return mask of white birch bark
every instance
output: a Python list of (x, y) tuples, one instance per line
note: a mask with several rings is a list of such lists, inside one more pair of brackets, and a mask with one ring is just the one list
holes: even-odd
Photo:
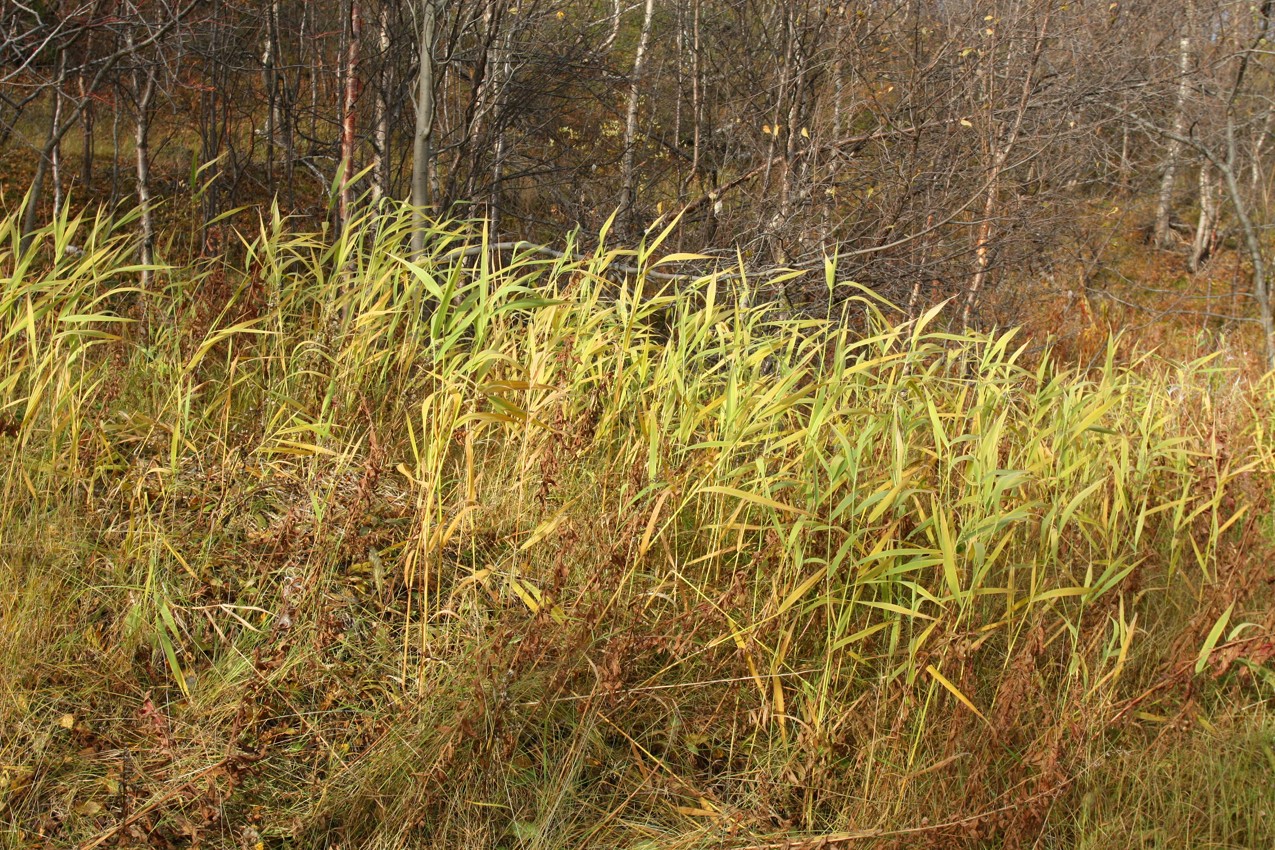
[(654, 10), (654, 0), (645, 0), (643, 21), (635, 54), (627, 106), (621, 175), (621, 218), (630, 236), (635, 235), (635, 167), (637, 126), (641, 87)]

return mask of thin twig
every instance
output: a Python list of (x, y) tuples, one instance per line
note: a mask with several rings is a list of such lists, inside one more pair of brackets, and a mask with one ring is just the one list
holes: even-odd
[(137, 810), (94, 838), (80, 845), (78, 850), (92, 850), (102, 845), (144, 817), (183, 793), (195, 782), (225, 767), (232, 757), (228, 757), (197, 772), (184, 782)]

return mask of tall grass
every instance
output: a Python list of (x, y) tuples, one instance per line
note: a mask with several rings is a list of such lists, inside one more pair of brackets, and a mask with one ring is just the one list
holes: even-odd
[(3, 478), (0, 601), (0, 806), (7, 844), (145, 842), (281, 847), (755, 847), (835, 841), (1073, 845), (1099, 837), (1111, 847), (1128, 812), (1094, 803), (1097, 789), (1125, 788), (1151, 759), (1179, 758), (1174, 800), (1212, 776), (1210, 739), (1247, 753), (1215, 814), (1165, 815), (1126, 841), (1256, 846), (1275, 837), (1268, 797), (1245, 790), (1272, 777), (1272, 695), (1270, 386), (1203, 360), (1175, 365), (1111, 348), (1103, 365), (1081, 372), (1028, 349), (1014, 333), (952, 335), (939, 308), (911, 322), (828, 272), (829, 310), (823, 318), (795, 317), (758, 296), (777, 282), (720, 274), (663, 287), (616, 268), (674, 267), (656, 232), (638, 249), (495, 254), (478, 227), (440, 221), (422, 258), (405, 252), (409, 215), (358, 222), (335, 241), (294, 231), (276, 213), (242, 241), (242, 264), (156, 269), (159, 291), (140, 292), (127, 229), (102, 218), (62, 218), (20, 255), (15, 222), (3, 221), (0, 368)]

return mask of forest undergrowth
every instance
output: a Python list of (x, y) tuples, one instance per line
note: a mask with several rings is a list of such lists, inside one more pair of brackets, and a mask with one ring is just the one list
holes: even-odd
[(664, 253), (658, 231), (639, 248), (493, 255), (474, 225), (435, 223), (423, 257), (404, 249), (410, 215), (363, 220), (336, 239), (293, 230), (276, 215), (242, 236), (243, 262), (155, 268), (152, 289), (142, 292), (128, 220), (62, 215), (22, 250), (13, 217), (0, 230), (0, 844), (6, 847), (466, 848), (1191, 847), (1275, 847), (1275, 433), (1275, 386), (1216, 355), (1178, 363), (1114, 339), (1092, 368), (1073, 368), (1017, 333), (958, 333), (941, 305), (915, 318), (828, 275), (826, 316), (797, 315), (765, 295), (779, 282), (723, 273), (676, 284), (638, 283), (618, 266), (671, 271), (692, 256)]

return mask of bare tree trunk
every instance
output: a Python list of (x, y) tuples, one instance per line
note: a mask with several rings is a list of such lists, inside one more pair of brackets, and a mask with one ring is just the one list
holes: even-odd
[[(54, 100), (52, 107), (47, 140), (40, 152), (22, 218), (20, 249), (24, 253), (29, 246), (36, 224), (38, 207), (43, 195), (44, 185), (51, 165), (54, 161), (63, 130), (59, 126), (61, 107), (61, 86), (64, 81), (60, 72), (53, 85), (52, 96)], [(60, 52), (58, 65), (60, 69), (65, 69), (65, 54)]]
[(1216, 184), (1213, 178), (1213, 168), (1207, 160), (1200, 164), (1198, 183), (1200, 211), (1192, 247), (1188, 260), (1188, 268), (1193, 273), (1198, 272), (1203, 263), (1212, 252), (1215, 243), (1218, 208), (1216, 193)]
[(379, 209), (382, 199), (391, 195), (389, 150), (389, 111), (388, 98), (391, 79), (389, 55), (391, 43), (389, 28), (389, 3), (383, 1), (378, 9), (377, 26), (377, 35), (380, 54), (380, 71), (374, 107), (373, 130), (373, 169), (372, 199), (374, 207)]
[(301, 79), (299, 70), (294, 87), (284, 71), (282, 37), (280, 19), (280, 0), (272, 0), (269, 25), (273, 28), (272, 40), (275, 52), (273, 60), (276, 92), (275, 101), (276, 114), (274, 120), (276, 131), (280, 134), (282, 147), (282, 167), (290, 204), (295, 206), (295, 183), (293, 169), (296, 162), (296, 137), (295, 92), (299, 87)]
[(992, 219), (996, 212), (1001, 170), (1006, 159), (998, 151), (987, 191), (981, 220), (978, 227), (975, 243), (975, 260), (976, 268), (969, 287), (962, 312), (962, 329), (967, 331), (970, 325), (974, 308), (988, 277), (990, 265), (990, 247), (993, 228)]
[[(51, 85), (56, 99), (47, 139), (41, 151), (22, 217), (20, 251), (27, 251), (34, 232), (38, 206), (42, 196), (44, 181), (61, 140), (70, 129), (78, 123), (89, 102), (88, 98), (81, 98), (64, 118), (59, 104), (66, 76), (66, 51), (59, 51), (57, 80)], [(85, 88), (90, 93), (95, 92), (122, 58), (137, 51), (131, 44), (128, 48), (119, 50), (107, 55), (97, 66), (89, 83)], [(174, 13), (166, 23), (150, 31), (142, 46), (154, 44), (174, 28), (195, 5), (193, 1)]]
[(635, 196), (635, 163), (638, 114), (641, 86), (654, 11), (654, 0), (645, 0), (644, 16), (634, 60), (627, 107), (621, 175), (621, 219), (629, 236), (636, 236)]
[(501, 232), (501, 197), (504, 161), (507, 154), (507, 143), (503, 113), (509, 81), (512, 75), (512, 41), (513, 29), (511, 25), (501, 37), (501, 44), (493, 63), (495, 69), (491, 80), (493, 87), (492, 111), (495, 128), (495, 141), (493, 148), (492, 175), (488, 207), (489, 226), (493, 237)]
[(352, 199), (351, 195), (355, 168), (355, 149), (357, 138), (356, 104), (359, 91), (358, 80), (358, 51), (361, 32), (361, 17), (357, 0), (349, 0), (349, 35), (344, 66), (344, 87), (342, 108), (341, 157), (338, 217), (338, 230), (343, 232), (348, 225), (351, 213)]
[(315, 5), (306, 2), (303, 6), (301, 28), (301, 43), (303, 48), (307, 45), (314, 45), (311, 63), (309, 63), (309, 139), (315, 139), (318, 135), (319, 76), (324, 64), (322, 54), (315, 39), (316, 26), (313, 18)]
[[(1157, 201), (1156, 216), (1154, 228), (1154, 243), (1161, 248), (1167, 248), (1171, 246), (1170, 227), (1172, 197), (1182, 145), (1171, 136), (1168, 141), (1168, 150)], [(1187, 0), (1187, 11), (1178, 43), (1178, 82), (1172, 129), (1173, 137), (1183, 136), (1186, 129), (1186, 106), (1189, 93), (1191, 50), (1191, 31), (1194, 21), (1194, 0)]]
[(149, 267), (153, 262), (155, 235), (149, 177), (150, 164), (149, 151), (149, 126), (150, 110), (156, 79), (155, 68), (148, 68), (141, 80), (142, 72), (134, 72), (137, 91), (135, 136), (136, 158), (136, 188), (140, 214), (141, 242), (139, 248), (139, 259), (142, 266), (140, 278), (142, 289), (149, 291), (152, 279), (152, 273)]
[(606, 52), (613, 46), (618, 37), (621, 22), (622, 4), (621, 0), (612, 0), (611, 27), (607, 37), (599, 47), (599, 52)]
[(1130, 177), (1132, 171), (1130, 160), (1130, 136), (1129, 127), (1127, 122), (1122, 124), (1121, 147), (1119, 165), (1118, 184), (1121, 189), (1127, 189), (1129, 185)]
[[(784, 229), (792, 215), (792, 206), (798, 183), (804, 175), (803, 163), (798, 151), (802, 117), (801, 109), (806, 70), (806, 58), (798, 30), (800, 21), (795, 14), (790, 17), (789, 28), (790, 49), (792, 57), (792, 67), (788, 98), (787, 122), (784, 128), (785, 136), (784, 169), (780, 185), (779, 205), (775, 218), (775, 230)], [(777, 254), (775, 258), (779, 263), (790, 263), (795, 259), (790, 249), (781, 239), (776, 239)], [(804, 243), (809, 235), (809, 228), (798, 228), (796, 239)], [(804, 253), (804, 245), (799, 243), (797, 252), (798, 256)]]
[[(25, 251), (29, 246), (36, 224), (38, 205), (43, 193), (43, 185), (46, 178), (53, 146), (51, 142), (40, 155), (37, 161), (36, 169), (26, 201), (26, 207), (23, 213), (21, 250)], [(51, 136), (53, 126), (51, 121)]]
[[(202, 164), (212, 163), (221, 156), (224, 128), (219, 116), (222, 94), (214, 84), (205, 86), (201, 94), (200, 124), (201, 144), (200, 156)], [(213, 223), (221, 211), (221, 180), (214, 179), (207, 182), (200, 198), (202, 218), (199, 235), (200, 251), (205, 255), (213, 253)], [(211, 22), (210, 50), (215, 56), (219, 53), (224, 42), (222, 27), (218, 18), (221, 13), (222, 3), (215, 2), (212, 9)], [(215, 84), (217, 71), (214, 66), (210, 74)]]
[[(63, 203), (63, 195), (61, 169), (61, 146), (60, 139), (56, 139), (53, 145), (50, 156), (50, 174), (53, 186), (53, 204), (52, 215), (54, 219), (59, 217)], [(61, 123), (64, 103), (64, 98), (59, 84), (54, 91), (54, 106), (52, 123), (55, 128)], [(65, 64), (65, 52), (60, 56), (58, 80), (63, 80)]]
[(846, 50), (843, 45), (845, 40), (845, 17), (840, 17), (837, 24), (834, 49), (835, 53), (835, 59), (832, 66), (833, 82), (833, 139), (840, 139), (842, 132), (844, 120), (845, 74), (844, 61)]
[(784, 98), (788, 91), (792, 68), (794, 48), (790, 24), (793, 13), (790, 11), (785, 13), (784, 30), (787, 37), (785, 41), (785, 57), (775, 95), (771, 123), (764, 131), (768, 132), (769, 137), (764, 174), (761, 189), (762, 197), (768, 196), (773, 165), (775, 164)]
[[(929, 257), (932, 237), (926, 237), (923, 244), (921, 261), (917, 269), (910, 294), (907, 309), (907, 315), (912, 319), (917, 318), (923, 280), (922, 274), (928, 267)], [(925, 227), (928, 232), (933, 226), (934, 220), (934, 213), (932, 212), (927, 215)]]
[(267, 182), (272, 195), (276, 190), (275, 171), (275, 150), (281, 122), (278, 88), (277, 58), (280, 52), (278, 42), (278, 0), (272, 0), (267, 10), (267, 39), (262, 58), (263, 66), (263, 81), (267, 96), (267, 126), (266, 130)]
[(120, 162), (121, 140), (120, 130), (121, 126), (120, 92), (117, 86), (115, 93), (115, 103), (116, 107), (112, 112), (112, 147), (113, 153), (112, 160), (110, 206), (114, 207), (118, 202), (120, 197)]
[(1155, 126), (1141, 121), (1146, 128), (1183, 147), (1193, 148), (1215, 168), (1222, 178), (1224, 189), (1236, 215), (1252, 269), (1253, 295), (1258, 307), (1259, 317), (1268, 369), (1275, 369), (1275, 319), (1267, 275), (1260, 226), (1254, 222), (1249, 203), (1240, 185), (1234, 107), (1235, 93), (1239, 91), (1244, 68), (1243, 64), (1225, 107), (1224, 130), (1224, 147), (1221, 153), (1195, 135), (1189, 136)]
[(1250, 166), (1250, 178), (1251, 190), (1256, 192), (1260, 189), (1265, 172), (1263, 165), (1262, 156), (1267, 139), (1275, 127), (1275, 103), (1267, 103), (1264, 118), (1255, 138)]
[(1252, 266), (1254, 295), (1259, 307), (1259, 321), (1263, 332), (1268, 369), (1275, 369), (1275, 313), (1273, 313), (1261, 242), (1261, 236), (1250, 215), (1233, 166), (1236, 159), (1236, 145), (1233, 116), (1228, 115), (1226, 125), (1226, 160), (1220, 160), (1206, 151), (1206, 155), (1222, 174), (1229, 196), (1242, 230)]
[(675, 0), (674, 5), (675, 21), (674, 25), (673, 70), (673, 130), (672, 137), (676, 146), (681, 147), (683, 117), (688, 45), (690, 38), (688, 30), (688, 18), (683, 0)]
[[(482, 178), (487, 172), (483, 162), (489, 140), (493, 146), (495, 139), (489, 139), (486, 128), (493, 120), (498, 91), (496, 55), (500, 52), (496, 44), (501, 32), (506, 6), (497, 0), (484, 0), (482, 5), (481, 26), (475, 29), (479, 43), (472, 72), (469, 77), (471, 91), (465, 114), (466, 131), (462, 142), (454, 146), (455, 156), (447, 194), (449, 200), (457, 200), (457, 187), (464, 171), (463, 189), (459, 191), (471, 204), (475, 203), (482, 185)], [(468, 167), (461, 165), (468, 158)]]
[[(1118, 166), (1118, 188), (1122, 191), (1129, 191), (1130, 183), (1132, 172), (1132, 165), (1130, 156), (1131, 144), (1130, 121), (1120, 121), (1121, 141)], [(1125, 114), (1128, 110), (1126, 95), (1121, 97), (1121, 112)]]
[(88, 104), (83, 111), (81, 118), (81, 122), (83, 138), (83, 146), (80, 183), (87, 188), (91, 186), (93, 177), (95, 134), (95, 109), (87, 90), (85, 77), (82, 72), (77, 79), (80, 99), (88, 100)]
[(411, 250), (413, 258), (418, 260), (423, 257), (426, 226), (425, 219), (426, 212), (432, 201), (430, 189), (430, 165), (433, 153), (432, 140), (435, 113), (433, 48), (437, 11), (436, 0), (423, 0), (420, 15), (415, 131), (413, 141), (413, 161), (411, 187), (411, 200), (414, 220), (411, 236)]
[(1047, 6), (1033, 48), (1032, 54), (1024, 71), (1024, 77), (1012, 125), (1003, 135), (993, 139), (993, 159), (988, 180), (982, 218), (978, 227), (975, 243), (975, 270), (968, 289), (962, 312), (962, 329), (969, 330), (974, 308), (987, 281), (990, 265), (993, 219), (997, 213), (1001, 179), (1020, 134), (1035, 83), (1035, 74), (1045, 45), (1053, 6)]
[(702, 0), (692, 0), (693, 4), (692, 14), (691, 73), (692, 115), (693, 126), (692, 153), (692, 161), (687, 183), (697, 178), (701, 168), (703, 116), (703, 105), (700, 26)]

